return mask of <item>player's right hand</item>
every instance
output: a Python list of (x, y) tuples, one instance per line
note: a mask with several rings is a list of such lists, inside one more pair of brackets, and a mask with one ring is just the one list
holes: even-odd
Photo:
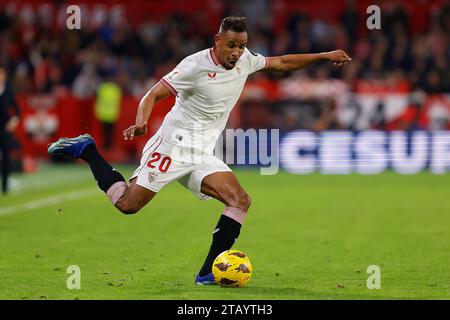
[(125, 140), (131, 140), (135, 137), (133, 136), (139, 136), (146, 135), (147, 133), (147, 125), (146, 123), (141, 127), (139, 127), (135, 125), (130, 126), (130, 127), (123, 131), (123, 136)]

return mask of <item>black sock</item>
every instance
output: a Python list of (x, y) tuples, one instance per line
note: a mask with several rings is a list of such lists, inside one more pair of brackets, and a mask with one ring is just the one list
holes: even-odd
[(222, 252), (230, 249), (240, 234), (241, 224), (235, 220), (225, 215), (221, 215), (217, 225), (214, 233), (212, 243), (209, 252), (205, 261), (199, 273), (200, 276), (204, 276), (211, 272), (213, 263), (216, 257)]
[(109, 163), (104, 160), (97, 150), (94, 144), (89, 144), (83, 151), (80, 158), (87, 162), (90, 166), (92, 172), (101, 190), (102, 190), (106, 193), (109, 188), (115, 183), (121, 181), (125, 181), (124, 177), (117, 171), (115, 171)]

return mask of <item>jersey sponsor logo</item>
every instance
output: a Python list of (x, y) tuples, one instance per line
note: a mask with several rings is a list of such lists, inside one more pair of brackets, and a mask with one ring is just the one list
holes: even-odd
[(210, 79), (214, 79), (216, 76), (216, 72), (210, 72), (209, 71), (208, 76)]

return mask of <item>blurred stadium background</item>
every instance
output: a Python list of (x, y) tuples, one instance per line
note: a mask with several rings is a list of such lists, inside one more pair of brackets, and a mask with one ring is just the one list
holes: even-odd
[[(162, 227), (147, 216), (146, 229), (111, 215), (112, 208), (95, 187), (86, 166), (48, 166), (47, 144), (61, 137), (92, 133), (106, 159), (117, 164), (129, 164), (123, 170), (130, 173), (138, 162), (145, 139), (137, 139), (131, 143), (121, 139), (122, 130), (133, 124), (140, 97), (185, 56), (213, 45), (213, 38), (223, 17), (230, 15), (246, 15), (249, 26), (249, 49), (267, 56), (344, 49), (354, 60), (341, 69), (325, 62), (288, 74), (259, 72), (251, 76), (229, 120), (228, 128), (280, 128), (281, 167), (286, 171), (268, 180), (249, 171), (237, 171), (242, 183), (250, 188), (256, 213), (240, 241), (255, 259), (260, 275), (254, 292), (226, 293), (221, 298), (340, 298), (336, 288), (354, 288), (351, 298), (385, 297), (390, 298), (449, 298), (448, 257), (441, 252), (448, 249), (448, 180), (446, 174), (450, 161), (450, 0), (342, 1), (253, 0), (241, 1), (204, 0), (188, 1), (177, 0), (81, 1), (75, 2), (34, 0), (18, 1), (0, 0), (0, 63), (5, 65), (21, 111), (20, 124), (15, 134), (18, 143), (12, 154), (15, 173), (10, 181), (11, 197), (0, 197), (0, 215), (43, 208), (54, 203), (56, 212), (77, 211), (78, 221), (55, 222), (53, 212), (41, 211), (42, 220), (15, 216), (3, 217), (2, 253), (10, 260), (0, 263), (0, 269), (15, 275), (2, 282), (4, 298), (75, 298), (60, 288), (65, 280), (65, 267), (73, 261), (63, 253), (66, 248), (84, 247), (70, 252), (80, 261), (87, 261), (100, 276), (89, 278), (91, 291), (82, 297), (121, 297), (121, 285), (145, 283), (145, 292), (130, 292), (129, 297), (166, 297), (166, 289), (171, 289), (175, 298), (211, 298), (210, 291), (183, 291), (179, 281), (189, 283), (203, 253), (194, 250), (209, 242), (209, 229), (217, 218), (212, 214), (203, 227), (191, 225), (201, 239), (194, 239), (183, 229), (177, 230), (185, 239), (186, 253), (179, 253), (179, 244), (164, 235), (174, 226), (193, 224), (186, 216), (205, 220), (205, 212), (198, 212), (199, 204), (170, 186), (147, 213), (157, 215)], [(365, 267), (374, 260), (385, 261), (385, 269), (415, 265), (394, 271), (385, 279), (391, 281), (391, 290), (377, 296), (361, 293), (366, 279)], [(60, 289), (44, 294), (44, 279), (27, 285), (33, 278), (23, 266), (26, 261), (40, 265), (42, 256), (51, 258), (45, 268), (64, 273), (50, 284)], [(140, 257), (162, 249), (148, 241), (149, 229), (153, 240), (165, 239), (165, 256), (151, 257), (163, 267), (156, 273), (171, 282), (168, 286), (152, 276), (139, 277), (137, 272), (147, 268)], [(171, 96), (155, 107), (149, 122), (151, 134), (156, 131), (173, 102)], [(280, 267), (267, 252), (268, 248), (291, 256), (300, 246), (303, 251), (298, 261)], [(67, 30), (67, 5), (78, 4), (81, 9), (81, 30)], [(373, 4), (381, 7), (381, 30), (369, 30), (366, 25), (368, 6)], [(107, 252), (111, 242), (119, 255), (125, 256), (137, 250), (139, 257), (132, 258), (121, 268), (112, 255), (97, 261), (96, 254)], [(83, 194), (69, 193), (67, 200), (81, 199), (86, 192), (95, 196), (77, 204), (61, 205), (53, 195), (82, 188)], [(316, 173), (381, 173), (377, 176), (295, 176), (287, 173)], [(188, 275), (177, 265), (174, 270), (180, 279), (161, 269), (180, 259), (187, 262)], [(129, 272), (126, 267), (133, 268), (135, 279), (107, 279), (110, 271)], [(291, 287), (270, 291), (286, 273)], [(263, 246), (255, 239), (268, 236), (280, 240)], [(160, 216), (166, 210), (179, 211), (182, 206), (186, 215)], [(146, 243), (148, 252), (129, 245), (139, 239)], [(105, 291), (92, 289), (98, 279), (108, 284)], [(415, 282), (408, 281), (408, 271), (419, 271)], [(95, 221), (104, 221), (104, 226), (92, 222), (91, 208), (97, 209)], [(219, 211), (219, 205), (208, 203), (203, 210)], [(185, 202), (181, 205), (170, 200), (172, 195)], [(78, 238), (71, 223), (83, 230)], [(285, 217), (275, 222), (274, 212)], [(266, 203), (275, 194), (278, 202)], [(39, 202), (42, 196), (50, 199), (48, 203)], [(148, 288), (156, 282), (159, 291)], [(26, 236), (35, 232), (37, 241)], [(129, 243), (118, 240), (132, 236)], [(52, 234), (60, 237), (61, 242), (55, 242)], [(394, 252), (408, 255), (394, 258)], [(425, 292), (415, 291), (420, 284)], [(100, 236), (111, 238), (103, 243)]]
[[(121, 132), (133, 122), (139, 100), (157, 81), (187, 55), (210, 46), (222, 18), (230, 14), (247, 16), (249, 24), (249, 48), (266, 56), (294, 53), (318, 52), (342, 48), (352, 56), (353, 62), (341, 69), (325, 63), (288, 74), (259, 72), (250, 77), (245, 90), (229, 121), (229, 128), (278, 128), (284, 133), (300, 129), (318, 133), (328, 130), (346, 130), (355, 131), (374, 130), (395, 131), (434, 130), (445, 131), (449, 129), (450, 101), (449, 43), (450, 15), (450, 2), (441, 0), (380, 1), (382, 30), (370, 30), (366, 28), (367, 8), (373, 1), (222, 1), (216, 0), (180, 1), (81, 1), (81, 30), (67, 30), (67, 2), (55, 1), (2, 1), (0, 16), (1, 62), (7, 65), (22, 114), (20, 127), (16, 134), (22, 146), (15, 153), (15, 159), (26, 172), (35, 170), (34, 159), (47, 159), (46, 148), (48, 143), (60, 137), (90, 132), (107, 152), (107, 158), (114, 162), (131, 162), (137, 160), (144, 140), (130, 144), (121, 139)], [(174, 101), (172, 97), (154, 109), (150, 123), (153, 133)], [(111, 103), (112, 112), (96, 112), (96, 106)], [(106, 103), (110, 91), (117, 93)], [(448, 140), (444, 134), (439, 149)], [(447, 171), (440, 166), (437, 171)]]

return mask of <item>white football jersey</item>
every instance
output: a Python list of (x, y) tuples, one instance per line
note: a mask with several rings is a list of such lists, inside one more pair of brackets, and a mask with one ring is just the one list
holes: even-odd
[(268, 59), (262, 55), (253, 53), (246, 48), (233, 69), (228, 70), (218, 63), (212, 48), (210, 48), (191, 55), (182, 60), (173, 70), (161, 79), (161, 83), (167, 87), (176, 97), (175, 105), (166, 116), (158, 133), (165, 140), (178, 146), (190, 148), (205, 154), (212, 154), (217, 140), (226, 125), (229, 114), (241, 95), (246, 79), (250, 74), (267, 67)]

